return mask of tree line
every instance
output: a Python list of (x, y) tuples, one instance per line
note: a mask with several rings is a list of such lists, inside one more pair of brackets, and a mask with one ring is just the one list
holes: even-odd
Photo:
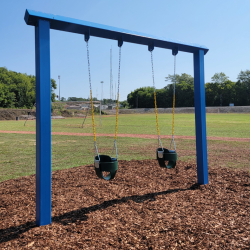
[[(235, 106), (243, 106), (250, 105), (250, 70), (249, 70), (239, 72), (236, 82), (230, 81), (228, 77), (223, 72), (214, 74), (214, 75), (211, 79), (211, 81), (205, 84), (205, 90), (206, 106), (227, 106), (231, 103), (234, 103)], [(175, 79), (175, 89), (176, 107), (194, 107), (194, 78), (190, 75), (184, 73), (180, 75), (176, 74)], [(131, 109), (132, 108), (154, 108), (154, 87), (141, 87), (131, 92), (127, 97), (127, 101)], [(168, 85), (161, 89), (156, 89), (157, 106), (162, 108), (171, 107), (173, 106), (173, 97), (174, 75), (168, 75), (164, 81), (170, 82)]]
[[(35, 76), (33, 75), (29, 75), (8, 70), (4, 67), (0, 67), (0, 107), (5, 108), (32, 108), (34, 104), (36, 99), (35, 95), (36, 91)], [(56, 96), (54, 91), (57, 87), (55, 79), (51, 79), (51, 101), (55, 101)]]
[[(230, 102), (237, 106), (243, 106), (250, 105), (250, 70), (248, 70), (239, 72), (236, 82), (230, 81), (228, 77), (223, 73), (216, 73), (211, 79), (211, 81), (205, 84), (206, 106), (228, 106)], [(19, 73), (9, 70), (4, 67), (0, 67), (0, 107), (5, 108), (32, 108), (35, 102), (35, 93), (36, 91), (35, 76)], [(175, 76), (176, 107), (190, 107), (194, 106), (194, 80), (192, 76), (184, 73), (183, 74)], [(127, 97), (127, 101), (120, 102), (124, 107), (135, 108), (154, 108), (154, 87), (141, 87), (131, 92)], [(165, 80), (170, 83), (161, 89), (156, 89), (157, 103), (157, 107), (172, 107), (173, 103), (173, 91), (174, 75), (168, 75)], [(56, 96), (54, 91), (57, 87), (55, 79), (51, 79), (51, 101), (55, 102)], [(69, 97), (67, 101), (88, 101), (91, 99), (73, 97)], [(117, 100), (103, 99), (102, 103), (105, 104), (112, 102), (116, 102)], [(66, 98), (62, 97), (60, 101), (66, 101)], [(97, 101), (96, 96), (92, 100)]]

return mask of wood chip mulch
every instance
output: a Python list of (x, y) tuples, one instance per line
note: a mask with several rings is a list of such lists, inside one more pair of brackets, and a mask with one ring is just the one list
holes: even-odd
[(24, 177), (0, 183), (0, 249), (158, 249), (250, 249), (250, 173), (242, 170), (234, 170), (222, 168), (209, 168), (209, 184), (204, 186), (196, 185), (196, 165), (178, 161), (176, 169), (161, 169), (158, 165), (156, 160), (144, 160), (142, 161), (119, 161), (119, 167), (117, 175), (113, 181), (107, 182), (96, 177), (92, 166), (83, 166), (66, 170), (56, 171), (52, 173), (52, 224), (40, 227), (35, 226), (35, 176)]

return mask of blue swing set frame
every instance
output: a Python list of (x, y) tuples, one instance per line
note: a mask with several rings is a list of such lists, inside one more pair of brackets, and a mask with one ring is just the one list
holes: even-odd
[(46, 225), (51, 223), (51, 88), (50, 65), (50, 29), (70, 32), (80, 34), (115, 40), (119, 41), (121, 39), (125, 42), (157, 47), (172, 50), (174, 54), (178, 51), (193, 53), (194, 77), (195, 113), (196, 143), (197, 165), (197, 180), (198, 184), (208, 184), (207, 144), (206, 131), (205, 87), (204, 76), (204, 55), (208, 52), (208, 48), (199, 45), (179, 42), (141, 33), (94, 23), (30, 10), (26, 10), (24, 19), (27, 25), (35, 26), (35, 50), (36, 84), (36, 224), (39, 226)]

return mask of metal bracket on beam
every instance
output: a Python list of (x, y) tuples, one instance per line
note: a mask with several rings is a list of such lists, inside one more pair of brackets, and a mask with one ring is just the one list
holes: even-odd
[(178, 46), (173, 49), (172, 50), (172, 55), (176, 56), (177, 55), (179, 50)]
[(86, 42), (88, 42), (90, 37), (90, 32), (89, 28), (85, 34), (84, 33), (85, 41)]
[(152, 42), (149, 46), (148, 44), (148, 49), (150, 52), (154, 50), (154, 42)]
[(121, 47), (123, 44), (123, 37), (121, 36), (118, 40), (118, 47)]

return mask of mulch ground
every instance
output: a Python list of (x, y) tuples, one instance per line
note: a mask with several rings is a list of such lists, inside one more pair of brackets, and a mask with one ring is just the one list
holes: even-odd
[(158, 249), (250, 249), (250, 173), (242, 170), (233, 170), (222, 168), (209, 168), (209, 185), (202, 186), (196, 185), (196, 165), (178, 162), (176, 169), (163, 169), (159, 167), (156, 160), (146, 160), (142, 161), (119, 161), (119, 168), (116, 178), (109, 182), (97, 178), (94, 173), (93, 166), (83, 166), (66, 170), (52, 172), (52, 224), (41, 227), (35, 227), (35, 176), (24, 177), (0, 183), (0, 249)]

